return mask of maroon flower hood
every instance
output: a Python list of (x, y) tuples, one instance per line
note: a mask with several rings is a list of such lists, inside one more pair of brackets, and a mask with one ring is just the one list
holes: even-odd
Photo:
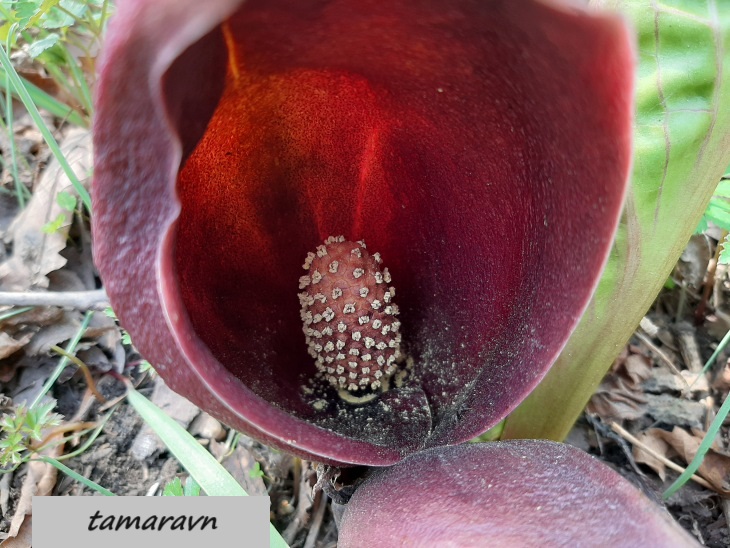
[[(109, 30), (96, 98), (93, 222), (95, 259), (116, 313), (139, 349), (172, 388), (233, 427), (277, 447), (324, 462), (389, 465), (420, 449), (465, 441), (499, 422), (533, 389), (555, 359), (588, 302), (611, 246), (630, 168), (633, 61), (630, 33), (619, 18), (553, 3), (497, 0), (382, 1), (129, 0), (121, 2)], [(342, 235), (380, 253), (395, 282), (404, 352), (413, 365), (406, 380), (359, 407), (341, 400), (333, 387), (312, 385), (316, 370), (305, 343), (297, 297), (302, 261), (327, 237)]]

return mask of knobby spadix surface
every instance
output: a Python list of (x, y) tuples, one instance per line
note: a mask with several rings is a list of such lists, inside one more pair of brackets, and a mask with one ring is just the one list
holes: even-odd
[[(624, 195), (630, 162), (633, 54), (631, 35), (619, 18), (541, 2), (475, 1), (254, 1), (130, 0), (121, 3), (109, 30), (98, 91), (95, 130), (94, 232), (96, 260), (116, 312), (138, 347), (173, 388), (230, 425), (278, 447), (322, 461), (387, 465), (425, 447), (462, 442), (494, 425), (518, 404), (547, 371), (583, 311), (608, 253)], [(398, 284), (401, 369), (389, 389), (361, 406), (344, 401), (331, 383), (315, 381), (316, 367), (305, 342), (297, 293), (303, 258), (330, 236), (341, 236), (379, 253)]]

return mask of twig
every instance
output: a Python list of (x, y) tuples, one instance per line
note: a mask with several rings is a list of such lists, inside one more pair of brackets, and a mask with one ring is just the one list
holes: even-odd
[(680, 349), (680, 353), (687, 368), (693, 373), (698, 373), (702, 371), (703, 361), (700, 355), (698, 345), (695, 337), (694, 330), (690, 324), (686, 322), (679, 322), (673, 329), (675, 337)]
[(301, 470), (299, 490), (296, 512), (294, 516), (282, 534), (282, 536), (289, 546), (293, 543), (300, 530), (305, 527), (311, 517), (309, 511), (313, 504), (313, 499), (311, 495), (311, 489), (309, 481), (310, 475), (308, 462), (301, 460)]
[(95, 382), (87, 365), (76, 356), (59, 347), (56, 345), (52, 345), (51, 348), (55, 352), (64, 357), (79, 367), (83, 374), (86, 380), (88, 388), (91, 392), (101, 404), (106, 404), (107, 400), (103, 396), (98, 390)]
[[(658, 460), (666, 466), (679, 473), (683, 473), (685, 469), (663, 456), (659, 454), (636, 438), (616, 423), (611, 423), (610, 426), (613, 431), (634, 445), (638, 447)], [(697, 483), (713, 491), (715, 491), (711, 484), (701, 477), (693, 474), (690, 478)]]
[(716, 271), (719, 261), (719, 257), (723, 247), (723, 242), (727, 236), (728, 232), (724, 230), (716, 246), (714, 255), (710, 261), (709, 261), (703, 286), (702, 298), (695, 311), (695, 325), (701, 325), (704, 321), (707, 311), (711, 291), (714, 286)]
[(601, 454), (605, 454), (604, 448), (601, 442), (601, 436), (614, 440), (619, 446), (623, 452), (630, 466), (638, 476), (644, 478), (645, 475), (635, 461), (631, 448), (625, 439), (610, 429), (608, 425), (604, 423), (596, 416), (586, 413), (585, 416), (588, 421), (593, 427), (598, 441)]
[(327, 507), (328, 499), (324, 492), (320, 491), (316, 495), (314, 504), (316, 508), (303, 548), (314, 548), (316, 541), (323, 519), (325, 511)]
[(653, 343), (647, 336), (642, 333), (637, 331), (635, 334), (654, 354), (664, 362), (675, 375), (682, 379), (686, 386), (689, 386), (686, 380), (681, 374), (681, 372), (673, 362), (669, 356)]
[(722, 292), (723, 282), (727, 276), (728, 264), (719, 264), (716, 268), (714, 284), (713, 286), (712, 299), (713, 307), (715, 315), (717, 315), (717, 311), (723, 308), (724, 304), (724, 300)]
[(73, 308), (81, 310), (102, 310), (109, 306), (109, 300), (104, 289), (99, 290), (81, 291), (55, 292), (51, 291), (45, 292), (0, 292), (0, 306), (53, 306)]

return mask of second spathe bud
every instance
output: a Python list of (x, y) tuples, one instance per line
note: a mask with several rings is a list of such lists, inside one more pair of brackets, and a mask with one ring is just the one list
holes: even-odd
[(351, 403), (363, 403), (374, 398), (379, 390), (386, 391), (397, 364), (402, 358), (400, 324), (397, 318), (399, 310), (394, 302), (395, 288), (389, 285), (392, 279), (387, 268), (381, 268), (382, 259), (378, 253), (369, 254), (364, 241), (346, 241), (342, 236), (328, 238), (314, 253), (309, 252), (303, 267), (310, 273), (300, 278), (299, 288), (304, 290), (299, 296), (304, 333), (310, 356), (314, 358), (317, 370), (338, 392), (342, 399)]

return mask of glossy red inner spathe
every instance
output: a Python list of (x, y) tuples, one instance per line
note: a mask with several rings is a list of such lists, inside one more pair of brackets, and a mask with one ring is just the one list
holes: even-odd
[[(585, 18), (579, 33), (559, 33), (561, 15), (541, 6), (524, 12), (507, 2), (335, 2), (294, 4), (264, 0), (247, 2), (222, 27), (230, 49), (225, 91), (203, 137), (180, 173), (177, 189), (182, 205), (175, 236), (175, 265), (182, 301), (196, 334), (222, 364), (247, 387), (278, 408), (346, 436), (377, 444), (403, 443), (410, 448), (465, 439), (500, 420), (542, 376), (576, 322), (604, 260), (611, 231), (589, 229), (616, 219), (628, 165), (627, 90), (624, 83), (603, 78), (625, 62), (625, 56), (601, 53), (616, 40), (616, 30)], [(382, 253), (398, 285), (404, 347), (416, 364), (412, 382), (387, 396), (388, 412), (377, 434), (336, 421), (340, 406), (317, 410), (301, 389), (313, 369), (301, 331), (296, 289), (303, 256), (332, 233), (364, 241)]]

